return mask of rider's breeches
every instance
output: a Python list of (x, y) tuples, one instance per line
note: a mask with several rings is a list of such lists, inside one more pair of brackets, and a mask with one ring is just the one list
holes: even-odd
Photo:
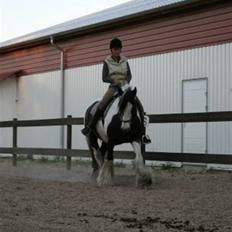
[(102, 111), (104, 111), (106, 108), (109, 102), (118, 91), (118, 88), (115, 86), (109, 86), (108, 90), (107, 91), (104, 95), (102, 99), (99, 104), (98, 108)]

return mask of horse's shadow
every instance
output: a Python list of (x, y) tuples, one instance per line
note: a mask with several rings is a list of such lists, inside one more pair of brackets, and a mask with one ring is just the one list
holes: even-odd
[(126, 187), (135, 187), (135, 175), (115, 175), (114, 180), (114, 184), (115, 186)]
[[(135, 175), (131, 174), (125, 174), (121, 175), (115, 175), (113, 179), (113, 186), (115, 187), (136, 188)], [(89, 179), (89, 184), (94, 186), (98, 186), (97, 183), (96, 178), (92, 176), (90, 176)], [(150, 187), (149, 185), (149, 189), (152, 189), (153, 187), (153, 183)], [(145, 187), (140, 187), (143, 188)], [(147, 186), (146, 188), (148, 188)]]

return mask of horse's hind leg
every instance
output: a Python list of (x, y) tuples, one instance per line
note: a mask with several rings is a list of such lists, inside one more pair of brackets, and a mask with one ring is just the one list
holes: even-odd
[(144, 162), (144, 158), (142, 154), (141, 143), (142, 142), (133, 141), (132, 144), (134, 151), (136, 155), (136, 186), (139, 187), (143, 187), (148, 186), (152, 184), (152, 178), (150, 172), (146, 170)]
[(105, 160), (104, 161), (103, 165), (100, 170), (99, 175), (97, 179), (97, 182), (99, 186), (108, 186), (113, 184), (114, 169), (113, 168), (113, 150), (114, 146), (108, 143), (107, 146), (107, 156)]

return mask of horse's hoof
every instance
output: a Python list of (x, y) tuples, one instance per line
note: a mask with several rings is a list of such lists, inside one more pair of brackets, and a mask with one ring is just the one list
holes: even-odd
[(97, 180), (98, 187), (99, 186), (101, 187), (106, 186), (112, 186), (113, 184), (113, 178), (114, 174), (113, 165), (113, 161), (105, 161), (103, 165), (100, 170)]
[(139, 188), (143, 188), (148, 187), (152, 185), (152, 178), (150, 173), (148, 172), (143, 172), (145, 173), (141, 173), (136, 176), (136, 186)]

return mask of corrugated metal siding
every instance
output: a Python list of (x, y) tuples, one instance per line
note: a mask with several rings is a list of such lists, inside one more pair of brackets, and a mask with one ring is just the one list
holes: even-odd
[[(129, 60), (133, 76), (132, 84), (138, 87), (138, 95), (144, 105), (146, 112), (150, 114), (171, 113), (181, 113), (181, 84), (182, 80), (202, 78), (208, 78), (208, 103), (209, 111), (223, 111), (232, 110), (232, 80), (231, 82), (232, 69), (231, 65), (232, 43), (174, 52), (130, 59)], [(19, 78), (19, 94), (18, 117), (22, 119), (45, 118), (59, 117), (60, 107), (60, 83), (59, 72), (52, 72), (42, 74)], [(66, 70), (66, 108), (65, 106), (66, 115), (70, 114), (76, 117), (82, 117), (87, 107), (94, 101), (101, 98), (108, 85), (101, 82), (101, 75), (102, 63), (90, 66), (82, 67)], [(149, 125), (148, 132), (152, 139), (152, 144), (147, 146), (147, 150), (156, 151), (181, 151), (181, 129), (179, 124), (170, 124), (160, 125)], [(208, 128), (208, 153), (232, 153), (232, 145), (231, 141), (232, 131), (232, 123), (209, 123)], [(40, 146), (55, 147), (59, 146), (59, 130), (54, 128), (40, 129), (33, 128), (30, 130), (25, 128), (19, 132), (20, 146)], [(81, 126), (75, 126), (73, 130), (74, 131), (73, 144), (73, 148), (87, 148), (83, 137), (80, 133)], [(127, 144), (116, 149), (132, 149)], [(7, 96), (0, 100), (5, 103), (7, 102)], [(15, 112), (12, 107), (11, 112)], [(13, 114), (8, 116), (12, 118)], [(14, 88), (12, 85), (12, 92)]]
[[(16, 116), (16, 78), (12, 78), (6, 80), (0, 81), (0, 121), (4, 121), (15, 118)], [(0, 147), (4, 147), (11, 146), (12, 144), (12, 129), (10, 128), (0, 128)]]
[[(216, 6), (198, 9), (179, 14), (174, 14), (161, 18), (149, 19), (133, 25), (122, 25), (103, 31), (82, 36), (64, 41), (59, 44), (65, 48), (65, 64), (67, 68), (90, 65), (100, 63), (108, 53), (108, 44), (110, 39), (115, 36), (121, 37), (124, 43), (125, 47), (124, 51), (126, 56), (130, 58), (145, 56), (153, 54), (168, 52), (175, 50), (181, 50), (193, 47), (232, 41), (232, 2), (227, 3), (222, 3), (220, 7)], [(14, 68), (23, 69), (27, 74), (39, 72), (44, 72), (50, 70), (54, 70), (59, 68), (59, 53), (49, 45), (43, 45), (6, 54), (0, 56), (0, 65), (2, 71), (8, 71)]]
[[(66, 70), (65, 74), (66, 78), (65, 91), (66, 92), (65, 109), (66, 115), (70, 114), (74, 117), (83, 117), (85, 113), (86, 108), (95, 101), (101, 99), (103, 93), (109, 86), (102, 84), (101, 76), (102, 70), (102, 64), (97, 64), (97, 65)], [(87, 149), (86, 142), (84, 137), (79, 130), (84, 126), (73, 126), (73, 148)]]
[[(61, 107), (60, 103), (61, 97), (61, 82), (59, 72), (55, 71), (56, 72), (52, 72), (41, 74), (35, 74), (30, 76), (19, 78), (19, 100), (17, 106), (17, 110), (18, 118), (24, 120), (36, 119), (59, 118), (61, 117)], [(25, 147), (51, 147), (58, 148), (60, 145), (60, 129), (57, 125), (57, 127), (28, 127), (19, 128), (18, 142), (18, 146)]]
[[(232, 101), (232, 83), (231, 79), (232, 69), (231, 65), (232, 43), (208, 47), (187, 50), (170, 53), (138, 58), (129, 60), (133, 76), (133, 80), (131, 84), (137, 86), (138, 90), (138, 95), (144, 105), (145, 110), (150, 114), (173, 113), (181, 113), (181, 90), (182, 80), (204, 78), (208, 78), (208, 87), (209, 111), (222, 111), (232, 110), (231, 99)], [(101, 65), (90, 66), (66, 70), (67, 82), (66, 114), (71, 114), (77, 116), (83, 116), (86, 109), (92, 102), (102, 96), (106, 86), (101, 83)], [(181, 152), (181, 124), (162, 124), (154, 125), (150, 124), (147, 130), (152, 139), (152, 144), (147, 146), (147, 150), (154, 151), (160, 151)], [(208, 128), (208, 153), (232, 153), (232, 144), (230, 143), (232, 134), (232, 123), (209, 123)], [(74, 147), (85, 149), (86, 147), (83, 136), (79, 132), (81, 127), (75, 129), (74, 142)], [(128, 145), (119, 147), (121, 149), (130, 149)], [(78, 104), (79, 98), (81, 103)]]
[(16, 117), (16, 112), (15, 108), (16, 102), (16, 78), (11, 78), (1, 81), (0, 82), (0, 110), (1, 114), (0, 115), (0, 119), (1, 121), (6, 120), (10, 117), (11, 118)]
[[(136, 78), (134, 78), (136, 85), (145, 90), (141, 97), (145, 105), (145, 109), (150, 113), (164, 113), (181, 112), (181, 81), (185, 79), (208, 78), (208, 87), (209, 111), (221, 111), (232, 110), (231, 105), (232, 92), (231, 91), (231, 78), (232, 70), (231, 65), (232, 43), (199, 49), (194, 49), (156, 56), (136, 59), (132, 63), (132, 69)], [(231, 123), (209, 123), (208, 144), (208, 153), (232, 153), (231, 137)], [(170, 127), (167, 131), (154, 129), (153, 136), (154, 143), (147, 146), (152, 150), (158, 150), (175, 151), (180, 149), (180, 143), (179, 136), (174, 136), (175, 132), (180, 135), (180, 127), (178, 133), (178, 129), (173, 129)], [(145, 81), (138, 81), (138, 72), (140, 76), (147, 76)], [(140, 69), (139, 63), (144, 63), (144, 69)], [(160, 127), (167, 127), (161, 124)]]

